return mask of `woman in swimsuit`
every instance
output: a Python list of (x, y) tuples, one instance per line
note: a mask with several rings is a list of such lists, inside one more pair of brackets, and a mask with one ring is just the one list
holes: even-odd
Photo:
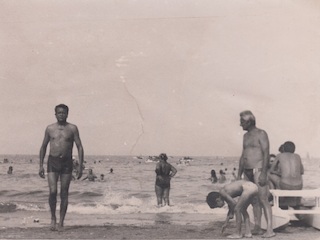
[(162, 206), (162, 202), (164, 201), (164, 205), (168, 205), (169, 207), (169, 202), (170, 182), (171, 178), (177, 173), (177, 171), (172, 165), (167, 162), (167, 154), (163, 153), (159, 155), (160, 161), (157, 163), (155, 172), (156, 172), (155, 192), (156, 192), (158, 206)]

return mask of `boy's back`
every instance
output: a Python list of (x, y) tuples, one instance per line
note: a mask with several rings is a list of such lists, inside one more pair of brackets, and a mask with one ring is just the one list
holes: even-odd
[[(223, 207), (224, 201), (227, 202), (229, 210), (227, 216), (225, 223), (223, 224), (221, 232), (223, 233), (224, 230), (227, 226), (229, 219), (232, 219), (235, 213), (236, 219), (237, 232), (229, 237), (232, 238), (242, 238), (243, 236), (241, 231), (242, 219), (243, 218), (245, 225), (245, 237), (252, 237), (250, 226), (250, 221), (249, 216), (246, 210), (248, 206), (252, 201), (254, 197), (258, 194), (258, 186), (250, 181), (242, 180), (238, 180), (225, 185), (219, 192), (211, 192), (207, 197), (207, 202), (210, 208)], [(234, 197), (239, 197), (237, 202)]]
[(226, 185), (222, 188), (225, 192), (233, 198), (237, 197), (241, 195), (242, 195), (243, 191), (249, 188), (255, 189), (257, 188), (256, 184), (253, 183), (249, 181), (243, 180), (238, 180), (233, 182), (232, 182)]

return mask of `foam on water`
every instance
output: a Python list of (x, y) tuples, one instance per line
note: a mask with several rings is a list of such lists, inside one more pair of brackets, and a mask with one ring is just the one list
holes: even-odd
[(151, 197), (142, 199), (137, 197), (131, 196), (130, 197), (125, 194), (117, 192), (110, 192), (108, 191), (102, 201), (94, 204), (88, 205), (80, 204), (73, 204), (69, 205), (68, 210), (70, 212), (84, 214), (127, 214), (142, 213), (146, 214), (151, 213), (189, 213), (211, 214), (215, 213), (217, 214), (226, 213), (227, 207), (220, 208), (216, 209), (209, 209), (206, 203), (199, 204), (187, 203), (180, 203), (175, 205), (174, 203), (170, 206), (158, 207), (155, 205), (156, 201), (156, 197)]
[[(238, 166), (238, 158), (226, 158), (208, 157), (194, 158), (190, 166), (177, 165), (179, 157), (170, 158), (169, 162), (177, 167), (178, 173), (172, 180), (170, 196), (170, 202), (173, 206), (158, 208), (156, 204), (157, 200), (154, 192), (155, 170), (155, 163), (146, 163), (142, 160), (133, 158), (129, 156), (86, 156), (86, 166), (91, 168), (98, 177), (102, 172), (105, 176), (105, 182), (72, 181), (70, 189), (68, 212), (80, 214), (129, 214), (133, 213), (154, 214), (162, 213), (213, 214), (225, 214), (227, 207), (220, 209), (210, 209), (205, 202), (206, 195), (210, 192), (221, 188), (224, 184), (213, 184), (208, 180), (211, 169), (215, 169), (217, 173), (221, 169), (226, 170), (228, 180), (232, 178), (231, 169)], [(37, 159), (37, 156), (4, 156), (10, 160), (9, 164), (0, 163), (0, 177), (2, 184), (0, 194), (2, 203), (0, 210), (4, 212), (21, 211), (49, 211), (48, 200), (48, 186), (47, 179), (43, 179), (38, 176), (38, 161), (29, 162), (30, 158)], [(319, 180), (317, 176), (319, 168), (318, 160), (303, 160), (305, 169), (304, 180), (304, 188), (318, 188)], [(6, 174), (9, 165), (13, 165), (13, 175)], [(114, 168), (114, 174), (108, 174), (110, 167)], [(57, 211), (59, 210), (60, 200), (58, 195)]]

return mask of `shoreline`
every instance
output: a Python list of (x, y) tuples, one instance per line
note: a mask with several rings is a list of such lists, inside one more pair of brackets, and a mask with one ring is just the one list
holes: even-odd
[[(235, 224), (233, 221), (222, 236), (219, 232), (224, 221), (219, 221), (217, 222), (211, 222), (205, 225), (200, 226), (190, 225), (165, 224), (145, 225), (138, 226), (134, 225), (113, 225), (95, 226), (83, 225), (65, 226), (64, 231), (60, 232), (56, 231), (50, 231), (49, 226), (45, 227), (34, 227), (20, 228), (16, 227), (8, 228), (2, 228), (0, 232), (0, 239), (123, 239), (204, 239), (226, 239), (228, 235), (234, 233), (235, 229)], [(306, 240), (310, 239), (315, 240), (320, 239), (319, 231), (311, 227), (299, 224), (300, 223), (292, 223), (292, 224), (283, 229), (276, 231), (276, 235), (273, 239), (287, 239), (298, 240), (302, 239)], [(253, 236), (253, 239), (261, 239), (261, 236)]]
[[(19, 212), (2, 213), (0, 216), (0, 239), (117, 239), (121, 240), (128, 239), (226, 239), (228, 235), (232, 234), (236, 231), (235, 220), (231, 221), (223, 236), (220, 231), (225, 219), (225, 214), (184, 214), (170, 213), (148, 214), (123, 214), (111, 215), (103, 214), (99, 215), (95, 214), (85, 214), (67, 213), (64, 231), (60, 232), (50, 230), (50, 213), (46, 211), (36, 211), (32, 212), (26, 211), (17, 211)], [(271, 239), (312, 240), (320, 240), (320, 231), (317, 230), (299, 221), (291, 221), (287, 227), (275, 231), (277, 236)], [(253, 236), (253, 239), (262, 239), (261, 236)], [(33, 222), (36, 218), (40, 222)]]
[[(188, 225), (201, 226), (213, 221), (216, 222), (225, 220), (226, 213), (219, 214), (181, 213), (170, 213), (166, 212), (152, 213), (137, 213), (115, 214), (82, 214), (70, 212), (67, 212), (65, 220), (65, 226), (73, 227), (74, 226), (104, 226), (108, 225), (115, 226), (124, 226), (122, 225), (131, 226), (150, 226), (163, 224), (172, 225)], [(49, 211), (31, 211), (20, 210), (13, 212), (0, 213), (0, 229), (15, 228), (42, 228), (50, 225), (51, 220)], [(59, 222), (59, 213), (57, 210), (57, 218)]]

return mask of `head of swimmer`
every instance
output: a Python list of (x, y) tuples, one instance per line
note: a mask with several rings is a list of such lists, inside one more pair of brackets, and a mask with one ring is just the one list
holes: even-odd
[(255, 118), (251, 111), (247, 110), (240, 113), (240, 126), (242, 126), (243, 130), (249, 131), (250, 129), (255, 127), (256, 123), (256, 122)]
[(57, 119), (57, 121), (62, 123), (66, 122), (66, 120), (68, 116), (69, 108), (64, 104), (60, 104), (55, 107), (55, 115)]

